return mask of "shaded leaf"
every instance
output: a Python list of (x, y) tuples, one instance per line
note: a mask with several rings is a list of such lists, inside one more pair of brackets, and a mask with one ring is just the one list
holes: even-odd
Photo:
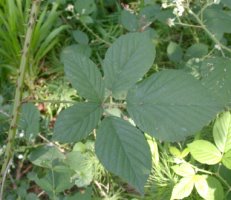
[(202, 57), (207, 55), (208, 53), (208, 46), (202, 43), (196, 43), (198, 44), (194, 44), (188, 48), (187, 49), (185, 55), (185, 57), (187, 60), (191, 58), (202, 58)]
[(101, 102), (104, 98), (105, 87), (104, 86), (104, 82), (102, 78), (101, 74), (96, 65), (88, 58), (84, 56), (85, 55), (70, 53), (72, 54), (65, 54), (65, 57), (63, 58), (65, 74), (73, 86), (81, 96), (91, 101), (96, 102)]
[(101, 106), (99, 104), (93, 103), (87, 102), (89, 103), (79, 103), (66, 109), (60, 113), (55, 124), (54, 131), (53, 140), (56, 140), (60, 142), (75, 142), (85, 138), (97, 125), (99, 123), (103, 110)]
[(171, 61), (176, 62), (180, 62), (182, 60), (183, 52), (183, 51), (179, 44), (178, 44), (174, 42), (170, 42), (168, 45), (167, 49), (167, 53), (168, 57), (170, 60)]
[(24, 132), (25, 137), (27, 140), (31, 140), (35, 139), (35, 138), (39, 132), (39, 127), (40, 115), (39, 111), (35, 105), (31, 103), (25, 103), (27, 104), (23, 104), (21, 108), (21, 111), (19, 123), (19, 127), (18, 129)]
[(38, 148), (37, 148), (32, 151), (29, 155), (29, 159), (33, 164), (41, 167), (52, 168), (53, 164), (52, 164), (54, 160), (63, 160), (65, 158), (64, 155), (55, 147), (43, 146)]
[(217, 57), (215, 58), (211, 58), (204, 60), (200, 68), (200, 72), (202, 84), (207, 88), (213, 93), (216, 95), (219, 100), (223, 105), (224, 106), (228, 105), (231, 106), (231, 101), (230, 103), (231, 95), (231, 75), (230, 77), (231, 71), (231, 60), (227, 58)]
[(140, 131), (127, 122), (119, 118), (113, 117), (107, 117), (102, 122), (97, 133), (96, 144), (96, 153), (99, 159), (103, 164), (105, 168), (119, 176), (124, 179), (133, 186), (141, 193), (144, 194), (144, 186), (151, 170), (151, 155), (150, 150), (148, 144), (143, 135)]
[(106, 53), (105, 58), (103, 64), (106, 86), (112, 93), (113, 95), (117, 95), (119, 93), (126, 91), (140, 79), (149, 69), (152, 65), (155, 57), (155, 50), (154, 46), (149, 38), (146, 33), (129, 33), (118, 38), (108, 50)]
[(166, 70), (155, 74), (146, 79), (135, 87), (129, 90), (127, 98), (127, 108), (131, 117), (139, 128), (148, 133), (161, 140), (170, 141), (178, 141), (182, 140), (187, 136), (193, 135), (194, 133), (198, 131), (212, 119), (221, 109), (221, 107), (209, 92), (195, 79), (190, 75), (178, 70)]
[(121, 13), (121, 24), (129, 31), (137, 31), (139, 27), (138, 20), (137, 16), (126, 10), (123, 10)]
[(86, 33), (83, 32), (79, 30), (76, 30), (72, 32), (72, 34), (76, 42), (78, 42), (80, 44), (87, 45), (89, 43), (89, 39)]
[(207, 176), (206, 180), (207, 182), (208, 187), (208, 191), (206, 195), (202, 198), (205, 198), (207, 200), (219, 200), (224, 199), (224, 192), (223, 187), (219, 180), (214, 177), (210, 176)]

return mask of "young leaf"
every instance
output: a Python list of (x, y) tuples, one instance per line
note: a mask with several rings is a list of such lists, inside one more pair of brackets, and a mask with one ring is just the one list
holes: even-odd
[(182, 60), (183, 52), (183, 51), (179, 44), (178, 44), (174, 42), (170, 42), (167, 48), (167, 54), (169, 59), (174, 62), (180, 62)]
[(178, 199), (182, 199), (189, 196), (191, 193), (193, 189), (194, 185), (194, 180), (193, 176), (189, 176), (191, 177), (185, 177), (181, 179), (180, 179), (179, 183), (176, 184), (173, 189), (172, 193), (171, 200)]
[(213, 135), (215, 143), (218, 148), (221, 152), (226, 152), (230, 150), (231, 148), (231, 116), (230, 112), (225, 112), (217, 119), (213, 127)]
[(194, 44), (187, 49), (185, 55), (185, 59), (188, 59), (186, 60), (193, 58), (202, 58), (202, 57), (207, 55), (208, 53), (208, 46), (202, 43), (198, 43)]
[(175, 157), (180, 157), (181, 153), (179, 149), (178, 148), (174, 146), (170, 146), (169, 149), (170, 153)]
[(206, 180), (207, 176), (201, 175), (195, 175), (194, 177), (195, 183), (195, 187), (198, 193), (202, 198), (206, 199), (206, 198), (208, 194), (209, 188), (208, 184)]
[(125, 29), (126, 28), (129, 31), (138, 31), (139, 25), (139, 21), (136, 15), (131, 13), (132, 12), (126, 11), (128, 10), (123, 10), (121, 13), (121, 23)]
[(29, 160), (35, 165), (42, 167), (48, 168), (52, 168), (52, 165), (53, 161), (59, 159), (59, 160), (63, 160), (65, 158), (63, 154), (55, 147), (43, 146), (42, 146), (35, 149), (31, 152), (29, 156)]
[(127, 98), (127, 108), (131, 117), (139, 128), (148, 133), (161, 140), (170, 141), (178, 141), (182, 140), (187, 136), (192, 135), (199, 130), (213, 118), (221, 108), (219, 104), (201, 84), (190, 75), (178, 70), (165, 70), (151, 76), (136, 86), (129, 90)]
[(106, 117), (103, 121), (98, 130), (96, 140), (96, 153), (99, 159), (103, 164), (105, 168), (119, 176), (124, 179), (138, 190), (142, 195), (144, 192), (144, 185), (148, 177), (151, 170), (151, 155), (150, 150), (148, 144), (143, 135), (140, 131), (127, 122), (119, 118), (115, 117)]
[(188, 147), (194, 159), (201, 163), (205, 164), (212, 165), (219, 163), (221, 160), (222, 156), (219, 150), (211, 143), (205, 140), (197, 140), (193, 142), (189, 144), (188, 143)]
[(40, 115), (39, 111), (35, 105), (31, 103), (27, 103), (22, 105), (20, 118), (19, 123), (19, 130), (23, 131), (25, 135), (25, 138), (29, 140), (35, 139), (36, 136), (39, 132), (39, 125)]
[(65, 54), (65, 58), (63, 56), (64, 68), (66, 75), (73, 86), (78, 91), (81, 96), (91, 101), (96, 102), (100, 102), (104, 99), (104, 95), (105, 89), (103, 80), (101, 75), (95, 64), (88, 58), (83, 55), (70, 53), (71, 54)]
[(231, 150), (228, 150), (230, 151), (226, 152), (222, 158), (222, 163), (225, 164), (223, 165), (229, 169), (231, 169)]
[(103, 65), (105, 76), (106, 87), (111, 91), (114, 96), (122, 92), (126, 91), (140, 79), (149, 69), (152, 65), (155, 57), (155, 50), (154, 46), (151, 41), (148, 37), (146, 33), (130, 33), (120, 37), (108, 50), (106, 53)]
[(99, 104), (93, 103), (87, 102), (89, 103), (79, 103), (66, 109), (60, 113), (55, 124), (54, 131), (53, 140), (56, 140), (60, 142), (75, 142), (85, 138), (97, 125), (100, 120), (103, 110), (101, 106)]
[(184, 164), (176, 165), (172, 166), (173, 171), (177, 174), (177, 175), (185, 177), (189, 176), (193, 176), (195, 173), (195, 171), (190, 164), (186, 163), (182, 163)]
[(79, 30), (76, 30), (72, 32), (72, 34), (76, 42), (78, 42), (80, 44), (87, 45), (89, 43), (89, 39), (87, 34)]

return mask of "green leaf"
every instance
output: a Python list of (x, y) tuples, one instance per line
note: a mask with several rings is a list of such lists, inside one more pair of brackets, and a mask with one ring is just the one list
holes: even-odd
[(88, 45), (82, 44), (75, 44), (68, 46), (63, 49), (61, 53), (60, 58), (61, 62), (63, 62), (66, 60), (64, 59), (69, 59), (70, 55), (74, 56), (73, 57), (77, 54), (79, 54), (83, 55), (87, 57), (90, 57), (91, 55), (91, 49)]
[(201, 175), (195, 175), (194, 178), (195, 183), (195, 187), (198, 193), (202, 198), (206, 199), (206, 198), (208, 194), (209, 188), (208, 184), (206, 180), (207, 176)]
[(176, 62), (180, 62), (182, 59), (183, 53), (182, 49), (179, 44), (178, 44), (174, 42), (170, 42), (167, 48), (167, 53), (168, 57), (170, 60), (171, 61)]
[(229, 169), (231, 169), (231, 150), (230, 150), (224, 154), (222, 158), (222, 162), (226, 168), (227, 167)]
[(221, 0), (221, 1), (224, 5), (229, 7), (230, 9), (231, 7), (231, 1), (229, 0)]
[(95, 10), (96, 12), (97, 6), (96, 8), (95, 0), (76, 0), (75, 3), (75, 8), (76, 12), (80, 14), (81, 15), (87, 15), (92, 14)]
[(89, 187), (85, 190), (82, 190), (82, 187), (81, 190), (81, 191), (78, 192), (71, 196), (65, 197), (64, 200), (90, 200), (92, 199), (91, 195), (92, 197), (92, 189), (93, 188)]
[(57, 193), (55, 194), (62, 192), (67, 189), (70, 189), (73, 185), (73, 183), (71, 181), (71, 171), (67, 171), (64, 173), (60, 173), (54, 172), (50, 170), (43, 178), (37, 176), (39, 175), (36, 174), (30, 177), (30, 181), (31, 180), (35, 181), (37, 185), (47, 192), (51, 197), (53, 193)]
[(31, 140), (35, 139), (35, 138), (39, 132), (39, 127), (40, 115), (39, 111), (35, 105), (31, 103), (25, 103), (27, 104), (23, 104), (21, 108), (21, 113), (19, 123), (19, 127), (18, 129), (24, 132), (25, 136), (25, 137), (27, 140)]
[(186, 52), (185, 57), (187, 60), (191, 58), (201, 58), (207, 55), (208, 53), (208, 46), (204, 44), (200, 43), (196, 43), (198, 44), (194, 44), (187, 49)]
[(131, 117), (139, 128), (148, 133), (161, 140), (170, 141), (178, 141), (182, 140), (187, 136), (193, 135), (194, 133), (198, 131), (214, 117), (221, 109), (221, 107), (205, 88), (195, 79), (190, 75), (178, 70), (166, 70), (155, 74), (146, 79), (135, 87), (129, 90), (127, 98), (127, 108)]
[(75, 54), (71, 53), (73, 54), (66, 54), (64, 59), (63, 60), (64, 64), (64, 68), (66, 75), (73, 86), (81, 96), (91, 101), (95, 102), (99, 102), (103, 101), (105, 89), (103, 80), (100, 72), (95, 64), (88, 58), (83, 55), (79, 54)]
[(137, 31), (139, 27), (137, 16), (126, 10), (123, 10), (121, 13), (121, 24), (129, 31)]
[(231, 148), (231, 116), (230, 112), (226, 112), (222, 114), (221, 115), (216, 121), (213, 127), (213, 135), (215, 143), (218, 148), (221, 152), (226, 152), (230, 150)]
[(194, 185), (194, 178), (190, 176), (191, 177), (185, 177), (181, 179), (180, 180), (174, 187), (172, 193), (171, 199), (182, 199), (189, 196), (191, 193), (193, 189)]
[(207, 193), (203, 198), (206, 200), (219, 200), (224, 199), (224, 192), (222, 184), (215, 178), (211, 176), (207, 176), (206, 179), (208, 187), (208, 191)]
[(176, 174), (184, 177), (191, 176), (193, 176), (195, 173), (195, 171), (190, 164), (186, 163), (182, 163), (184, 164), (176, 165), (175, 165), (171, 167)]
[(211, 143), (205, 140), (197, 140), (193, 142), (189, 144), (188, 143), (188, 147), (194, 159), (201, 163), (205, 164), (212, 165), (219, 163), (221, 160), (222, 156), (219, 150)]
[(75, 142), (85, 138), (97, 125), (99, 123), (103, 110), (100, 104), (93, 103), (87, 102), (89, 103), (79, 103), (66, 109), (60, 113), (55, 124), (54, 131), (53, 140), (56, 140), (60, 142)]
[(74, 180), (76, 185), (79, 187), (84, 187), (89, 185), (93, 179), (94, 173), (93, 174), (94, 170), (91, 160), (89, 158), (89, 154), (81, 154), (80, 152), (74, 151), (67, 154), (66, 163), (70, 168), (76, 172), (76, 174), (72, 176), (72, 180)]
[(169, 149), (170, 153), (175, 157), (180, 157), (181, 153), (179, 149), (174, 146), (170, 146)]
[(151, 155), (150, 151), (149, 146), (142, 133), (137, 129), (127, 122), (119, 118), (115, 117), (106, 117), (103, 121), (98, 130), (96, 140), (96, 153), (99, 159), (108, 170), (124, 179), (133, 186), (142, 194), (144, 193), (144, 186), (151, 170)]
[(200, 76), (203, 85), (216, 95), (219, 101), (225, 106), (229, 104), (231, 107), (231, 101), (230, 103), (231, 95), (231, 75), (230, 77), (231, 71), (231, 60), (227, 58), (217, 57), (215, 58), (210, 58), (203, 61), (200, 68), (201, 78)]
[(31, 152), (29, 156), (29, 160), (35, 165), (42, 167), (48, 168), (52, 168), (53, 164), (52, 166), (53, 161), (59, 159), (57, 160), (62, 160), (64, 159), (64, 155), (55, 147), (44, 146), (37, 148)]
[(126, 91), (140, 79), (141, 79), (143, 75), (147, 72), (152, 65), (155, 57), (155, 50), (154, 45), (149, 38), (146, 33), (130, 33), (120, 37), (120, 38), (116, 40), (106, 53), (105, 58), (103, 64), (103, 68), (105, 77), (106, 87), (111, 91), (114, 96), (122, 92)]
[(222, 37), (224, 33), (231, 33), (231, 15), (230, 11), (225, 10), (222, 6), (216, 5), (212, 6), (211, 6), (205, 10), (204, 15), (204, 23), (210, 31), (213, 34), (220, 40)]
[(72, 32), (72, 34), (76, 42), (78, 42), (80, 44), (87, 45), (89, 43), (89, 39), (86, 33), (83, 32), (79, 30), (76, 30)]

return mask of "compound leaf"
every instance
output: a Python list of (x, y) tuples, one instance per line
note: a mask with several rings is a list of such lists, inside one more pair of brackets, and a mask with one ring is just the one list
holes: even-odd
[(187, 136), (192, 135), (210, 121), (221, 109), (220, 105), (200, 83), (190, 75), (178, 70), (165, 70), (151, 76), (136, 86), (129, 90), (127, 98), (127, 106), (129, 114), (139, 128), (148, 133), (161, 140), (170, 141), (178, 141), (182, 140)]
[(188, 147), (194, 159), (201, 163), (205, 164), (212, 165), (219, 163), (221, 160), (222, 156), (219, 150), (211, 143), (205, 140), (197, 140), (193, 142), (189, 144), (188, 143)]
[(149, 38), (146, 33), (130, 33), (120, 37), (108, 50), (106, 53), (103, 65), (105, 76), (106, 87), (111, 91), (114, 96), (122, 92), (126, 91), (140, 79), (149, 69), (152, 65), (155, 57), (155, 50), (154, 46)]
[(100, 120), (103, 110), (101, 106), (99, 104), (93, 103), (87, 102), (89, 103), (79, 103), (66, 109), (60, 113), (55, 124), (54, 131), (53, 140), (56, 140), (60, 142), (75, 142), (85, 138), (97, 125)]
[(148, 177), (151, 170), (151, 155), (150, 150), (148, 144), (143, 135), (140, 131), (127, 122), (119, 118), (115, 117), (106, 117), (103, 121), (99, 128), (97, 133), (96, 144), (96, 153), (99, 159), (108, 170), (124, 179), (133, 186), (141, 193), (144, 194), (144, 185)]

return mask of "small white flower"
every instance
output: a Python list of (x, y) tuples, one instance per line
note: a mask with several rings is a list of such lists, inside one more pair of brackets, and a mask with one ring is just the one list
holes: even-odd
[(214, 0), (214, 4), (219, 4), (220, 2), (220, 0)]
[(74, 6), (72, 4), (68, 4), (65, 10), (68, 11), (73, 12), (74, 10)]
[(175, 18), (168, 18), (167, 20), (167, 24), (170, 28), (171, 27), (175, 25), (174, 20), (175, 22)]
[(84, 15), (86, 11), (86, 9), (82, 9), (81, 12), (82, 15)]
[(221, 46), (218, 44), (217, 44), (213, 47), (216, 49), (220, 51), (221, 51)]
[(195, 58), (195, 62), (198, 63), (200, 62), (200, 59), (199, 58)]
[(25, 133), (24, 135), (24, 131), (21, 131), (19, 134), (20, 139), (21, 138), (24, 137)]
[(164, 10), (165, 9), (169, 6), (168, 5), (165, 1), (164, 4), (163, 2), (161, 6)]
[(23, 159), (23, 155), (21, 154), (19, 154), (18, 157), (18, 159), (21, 159), (19, 160)]

